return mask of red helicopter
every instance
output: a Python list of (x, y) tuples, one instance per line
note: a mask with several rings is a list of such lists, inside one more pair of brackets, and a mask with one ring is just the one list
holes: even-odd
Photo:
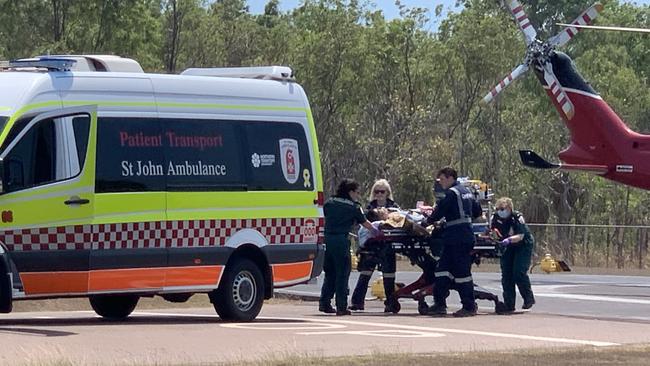
[[(519, 150), (520, 156), (524, 165), (534, 168), (574, 170), (591, 172), (611, 180), (650, 191), (650, 135), (640, 134), (632, 131), (579, 73), (570, 57), (555, 49), (564, 45), (581, 29), (591, 27), (588, 25), (604, 8), (598, 2), (585, 11), (559, 33), (544, 42), (538, 41), (536, 31), (530, 22), (522, 6), (517, 0), (509, 1), (508, 6), (525, 38), (527, 49), (524, 61), (484, 97), (483, 102), (490, 103), (506, 86), (532, 68), (570, 131), (570, 145), (558, 154), (562, 163), (550, 163), (531, 150)], [(596, 27), (613, 30), (618, 30), (612, 27)], [(628, 28), (622, 30), (635, 30)]]

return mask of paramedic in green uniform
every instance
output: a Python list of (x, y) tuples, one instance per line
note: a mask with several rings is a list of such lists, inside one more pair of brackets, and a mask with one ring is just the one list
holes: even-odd
[[(319, 303), (319, 311), (326, 313), (335, 313), (339, 315), (351, 315), (347, 305), (348, 284), (351, 267), (350, 246), (348, 235), (354, 224), (361, 224), (373, 233), (378, 232), (365, 217), (358, 201), (360, 199), (359, 184), (352, 179), (344, 179), (339, 185), (335, 196), (328, 199), (324, 205), (325, 227), (325, 250), (324, 271), (325, 275)], [(336, 310), (332, 307), (331, 300), (336, 293)]]
[(515, 308), (515, 284), (524, 301), (523, 309), (529, 309), (535, 304), (535, 300), (527, 272), (531, 264), (531, 260), (534, 244), (534, 239), (529, 230), (521, 213), (513, 210), (513, 201), (506, 196), (497, 200), (495, 207), (496, 211), (491, 222), (491, 230), (496, 230), (505, 249), (500, 259), (502, 275), (503, 298), (507, 312), (513, 312)]

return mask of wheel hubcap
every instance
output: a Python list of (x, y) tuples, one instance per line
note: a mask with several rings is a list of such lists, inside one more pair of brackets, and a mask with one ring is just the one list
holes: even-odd
[(252, 274), (248, 271), (242, 271), (237, 274), (233, 283), (233, 297), (234, 303), (240, 311), (249, 311), (253, 306), (257, 297), (255, 280)]

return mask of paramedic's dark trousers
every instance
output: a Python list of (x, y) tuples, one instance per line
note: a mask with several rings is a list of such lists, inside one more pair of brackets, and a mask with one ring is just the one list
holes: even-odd
[(394, 292), (395, 284), (396, 259), (394, 250), (390, 246), (386, 248), (374, 251), (370, 249), (365, 251), (361, 254), (359, 263), (357, 267), (359, 273), (359, 277), (351, 299), (352, 304), (363, 308), (368, 285), (374, 270), (378, 265), (383, 275), (383, 282), (386, 298), (390, 299)]
[(503, 254), (500, 260), (502, 275), (503, 298), (505, 306), (509, 310), (514, 310), (516, 297), (515, 286), (516, 285), (525, 303), (534, 303), (534, 296), (531, 288), (531, 284), (527, 272), (530, 266), (533, 247), (533, 242), (526, 243), (521, 242), (508, 247)]
[(331, 300), (336, 293), (336, 307), (338, 311), (342, 311), (347, 310), (347, 306), (348, 284), (351, 267), (350, 244), (346, 233), (338, 235), (327, 235), (325, 238), (326, 247), (324, 263), (324, 268), (325, 277), (321, 292), (320, 305), (331, 305)]
[(446, 307), (446, 299), (449, 295), (450, 288), (455, 288), (458, 292), (464, 309), (474, 311), (476, 306), (474, 298), (473, 287), (473, 283), (471, 275), (471, 266), (472, 262), (470, 253), (474, 246), (474, 242), (456, 242), (446, 243), (442, 252), (441, 258), (435, 271), (435, 284), (433, 293), (436, 306)]

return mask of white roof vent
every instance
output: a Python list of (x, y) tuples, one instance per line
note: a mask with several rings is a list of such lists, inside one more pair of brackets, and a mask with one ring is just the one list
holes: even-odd
[(193, 68), (187, 69), (181, 73), (181, 75), (204, 76), (238, 78), (244, 78), (270, 80), (289, 81), (293, 81), (294, 77), (292, 69), (286, 66), (266, 66), (262, 67), (244, 67), (222, 68)]

